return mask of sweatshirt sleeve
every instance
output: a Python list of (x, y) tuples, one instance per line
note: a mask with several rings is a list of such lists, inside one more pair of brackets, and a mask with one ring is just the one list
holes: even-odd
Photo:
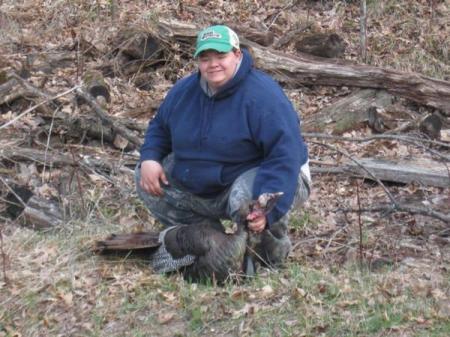
[(255, 140), (259, 143), (263, 153), (264, 158), (257, 173), (253, 189), (253, 198), (255, 199), (260, 195), (267, 192), (283, 192), (284, 194), (275, 207), (267, 216), (268, 224), (269, 227), (287, 213), (293, 203), (298, 183), (298, 178), (301, 166), (307, 159), (307, 149), (302, 139), (300, 132), (300, 124), (298, 116), (291, 103), (285, 95), (282, 93), (268, 103), (266, 99), (264, 105), (258, 104), (260, 113), (258, 126), (255, 131)]
[(169, 93), (159, 108), (154, 118), (150, 121), (145, 135), (144, 142), (140, 149), (140, 161), (142, 162), (146, 160), (154, 160), (159, 162), (172, 151), (171, 134), (166, 122), (168, 116), (170, 112), (169, 108), (170, 104), (170, 98), (171, 94)]

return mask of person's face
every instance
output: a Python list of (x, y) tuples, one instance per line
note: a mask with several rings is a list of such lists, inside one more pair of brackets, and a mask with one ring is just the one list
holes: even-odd
[(210, 87), (215, 90), (227, 83), (233, 76), (241, 57), (241, 51), (239, 50), (222, 53), (212, 50), (206, 50), (199, 55), (198, 59), (199, 69), (202, 76), (207, 82)]

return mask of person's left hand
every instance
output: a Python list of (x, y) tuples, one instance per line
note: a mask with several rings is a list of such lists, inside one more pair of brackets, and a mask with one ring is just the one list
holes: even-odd
[(246, 219), (248, 220), (248, 228), (252, 231), (258, 233), (262, 232), (265, 228), (267, 223), (266, 217), (265, 215), (260, 213), (261, 212), (253, 212), (248, 215)]

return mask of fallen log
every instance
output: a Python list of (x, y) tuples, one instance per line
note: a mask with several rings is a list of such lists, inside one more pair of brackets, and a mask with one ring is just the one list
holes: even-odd
[[(429, 160), (420, 162), (416, 161), (408, 161), (404, 160), (400, 161), (386, 160), (370, 158), (363, 158), (357, 160), (360, 166), (353, 162), (349, 162), (339, 166), (330, 166), (328, 162), (325, 167), (318, 167), (313, 165), (311, 168), (311, 173), (337, 173), (346, 174), (367, 179), (372, 179), (360, 165), (372, 173), (377, 178), (382, 181), (398, 182), (403, 183), (417, 183), (422, 185), (446, 188), (450, 188), (450, 170), (446, 164)], [(321, 162), (314, 162), (317, 164)]]
[(250, 27), (237, 26), (236, 24), (229, 22), (231, 23), (226, 23), (229, 27), (235, 31), (239, 36), (242, 36), (249, 40), (258, 44), (262, 46), (270, 46), (274, 41), (274, 35), (272, 31), (264, 31), (260, 30)]
[(26, 187), (17, 185), (10, 187), (10, 192), (6, 195), (5, 200), (7, 203), (6, 214), (14, 220), (18, 219), (23, 225), (35, 229), (45, 229), (60, 226), (64, 220), (64, 215), (61, 209), (59, 202), (42, 197), (34, 194)]
[(81, 157), (74, 157), (68, 154), (58, 153), (54, 151), (46, 151), (37, 149), (21, 147), (13, 147), (12, 146), (0, 149), (0, 159), (13, 160), (31, 161), (35, 162), (39, 165), (51, 167), (59, 166), (77, 166), (86, 167), (94, 170), (107, 171), (105, 172), (121, 171), (121, 167), (126, 166), (134, 167), (138, 158), (127, 161), (123, 161), (116, 165), (114, 160), (106, 156), (103, 160), (98, 159), (93, 156), (84, 155)]
[(11, 103), (13, 101), (19, 98), (24, 96), (25, 92), (19, 85), (15, 79), (10, 79), (4, 83), (0, 85), (0, 105)]
[(101, 72), (93, 70), (89, 70), (84, 74), (83, 79), (83, 89), (87, 92), (93, 97), (94, 97), (97, 101), (98, 97), (102, 97), (109, 104), (111, 99), (110, 94), (110, 89), (103, 76)]
[[(442, 163), (435, 162), (429, 160), (421, 162), (413, 161), (395, 161), (367, 158), (359, 159), (359, 163), (369, 170), (382, 181), (386, 181), (406, 183), (411, 183), (415, 182), (423, 185), (441, 187), (446, 188), (450, 187), (450, 172), (448, 167)], [(354, 163), (348, 163), (342, 168), (347, 172), (359, 176), (367, 177), (367, 175), (359, 166)]]
[[(139, 147), (142, 143), (141, 139), (119, 121), (109, 116), (102, 106), (106, 105), (110, 98), (108, 89), (105, 83), (101, 84), (102, 78), (100, 74), (94, 77), (95, 72), (93, 71), (88, 76), (89, 81), (86, 82), (83, 88), (77, 88), (70, 89), (75, 91), (79, 100), (88, 105), (96, 115), (107, 127), (111, 129), (114, 144), (119, 148), (124, 149), (129, 149)], [(47, 116), (52, 116), (52, 108), (55, 108), (62, 103), (57, 102), (53, 94), (37, 88), (27, 81), (15, 74), (11, 74), (12, 80), (1, 86), (6, 89), (14, 85), (16, 80), (24, 89), (27, 96), (38, 97), (45, 100), (39, 104), (45, 108)], [(100, 138), (103, 132), (100, 130)], [(95, 99), (92, 94), (97, 95)], [(105, 88), (99, 89), (102, 85)], [(2, 98), (0, 95), (0, 102)]]
[(391, 94), (412, 100), (412, 101), (439, 109), (450, 115), (450, 82), (435, 79), (414, 73), (409, 73), (363, 65), (355, 65), (341, 61), (330, 61), (315, 57), (298, 54), (298, 56), (290, 56), (256, 46), (253, 51), (259, 65), (270, 73), (281, 82), (295, 85), (306, 84), (338, 86), (349, 86), (380, 89), (385, 89)]
[[(391, 94), (409, 99), (420, 104), (427, 105), (441, 110), (450, 115), (450, 82), (431, 78), (415, 73), (410, 73), (364, 65), (357, 65), (341, 60), (331, 60), (300, 53), (294, 56), (267, 48), (243, 39), (244, 44), (249, 46), (255, 58), (257, 66), (271, 74), (279, 81), (292, 86), (307, 85), (346, 86), (381, 89), (385, 89)], [(198, 28), (194, 25), (172, 21), (166, 21), (160, 20), (159, 31), (162, 40), (176, 40), (182, 42), (190, 41), (192, 49)]]
[(34, 229), (44, 229), (58, 227), (64, 223), (64, 216), (59, 205), (56, 201), (49, 200), (38, 196), (32, 196), (28, 202), (23, 212), (23, 214), (25, 225)]
[(305, 132), (318, 131), (323, 131), (326, 127), (331, 127), (334, 134), (341, 134), (354, 128), (363, 122), (367, 122), (369, 117), (368, 112), (370, 107), (385, 108), (392, 104), (393, 97), (384, 90), (364, 89), (352, 94), (323, 109), (318, 113), (308, 118), (303, 119), (302, 124), (302, 128)]

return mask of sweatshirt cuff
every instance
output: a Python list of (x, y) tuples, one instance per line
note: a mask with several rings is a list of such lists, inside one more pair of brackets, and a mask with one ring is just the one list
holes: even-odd
[(140, 160), (141, 164), (143, 161), (149, 160), (153, 160), (161, 163), (163, 158), (163, 157), (160, 153), (152, 151), (148, 151), (144, 153), (141, 153), (140, 156)]
[(267, 224), (267, 228), (270, 229), (271, 229), (272, 225), (281, 219), (282, 215), (277, 211), (275, 209), (270, 212), (270, 213), (266, 215)]

